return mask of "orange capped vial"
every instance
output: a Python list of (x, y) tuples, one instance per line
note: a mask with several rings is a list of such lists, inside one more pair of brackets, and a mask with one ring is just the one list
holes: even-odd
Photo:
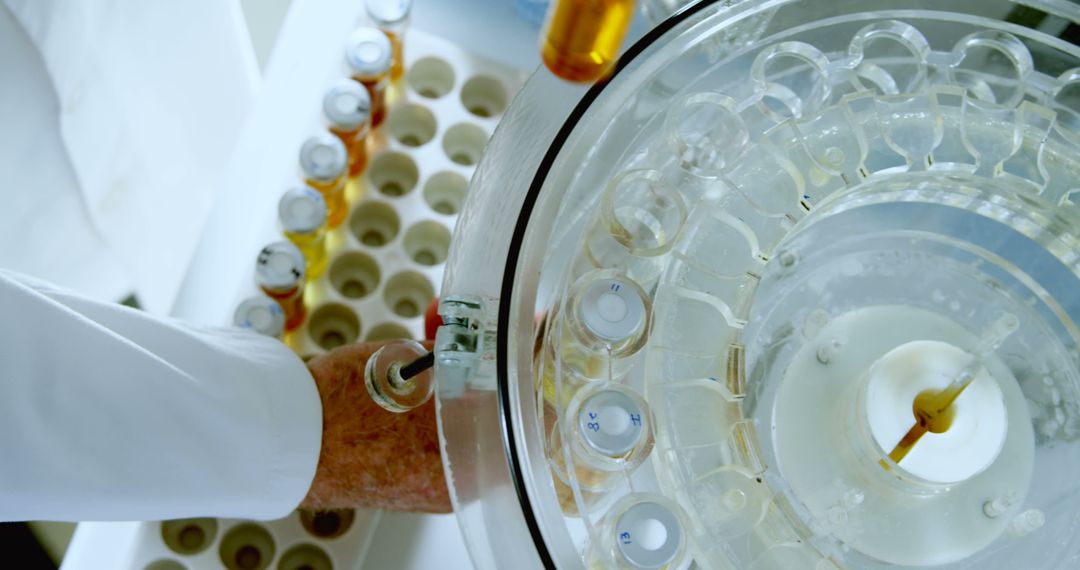
[(345, 58), (351, 77), (366, 86), (371, 98), (372, 127), (379, 127), (386, 115), (385, 101), (392, 63), (392, 45), (386, 34), (375, 28), (365, 27), (355, 30), (349, 37), (346, 44)]
[(293, 244), (287, 241), (270, 243), (260, 251), (256, 261), (256, 282), (260, 289), (279, 304), (285, 315), (285, 331), (293, 331), (302, 324), (306, 316), (306, 309), (303, 298), (306, 266), (302, 252)]
[(592, 82), (606, 77), (611, 72), (618, 57), (620, 47), (632, 21), (635, 0), (555, 0), (549, 10), (548, 19), (541, 45), (541, 53), (544, 64), (553, 74), (565, 80), (577, 82)]
[(327, 224), (329, 228), (335, 228), (343, 222), (348, 212), (348, 205), (345, 192), (348, 175), (348, 158), (347, 151), (342, 141), (332, 134), (325, 132), (312, 136), (303, 143), (300, 152), (300, 165), (306, 184), (317, 190), (323, 195), (328, 209)]
[(342, 79), (335, 83), (325, 94), (322, 102), (323, 114), (329, 130), (342, 141), (347, 150), (349, 166), (349, 175), (354, 177), (362, 173), (367, 163), (367, 154), (366, 145), (371, 115), (371, 98), (365, 87), (353, 79)]
[(306, 186), (291, 189), (284, 194), (279, 202), (279, 218), (285, 236), (300, 249), (306, 259), (307, 275), (308, 279), (313, 280), (319, 277), (325, 269), (327, 264), (326, 235), (327, 206), (323, 197), (318, 191)]
[(384, 32), (391, 42), (393, 59), (390, 78), (394, 81), (400, 80), (404, 73), (403, 40), (409, 21), (412, 5), (412, 0), (367, 0), (365, 4), (367, 13), (374, 26)]

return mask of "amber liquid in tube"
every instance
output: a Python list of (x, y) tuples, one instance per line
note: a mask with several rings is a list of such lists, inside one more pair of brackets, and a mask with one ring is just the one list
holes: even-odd
[(392, 81), (398, 81), (403, 77), (404, 73), (403, 40), (403, 34), (392, 31), (384, 28), (380, 28), (387, 36), (391, 42), (393, 62), (390, 73), (390, 77)]
[(349, 176), (354, 177), (358, 176), (365, 170), (368, 160), (368, 156), (366, 147), (367, 131), (367, 127), (363, 126), (353, 130), (345, 130), (329, 127), (330, 132), (339, 138), (346, 147), (349, 159)]
[(555, 75), (566, 80), (578, 82), (592, 82), (606, 77), (613, 69), (622, 42), (629, 28), (633, 16), (634, 0), (555, 0), (555, 4), (550, 8), (548, 24), (542, 40), (541, 53), (544, 64)]
[(303, 285), (281, 290), (269, 288), (264, 286), (260, 287), (263, 292), (278, 302), (284, 312), (286, 320), (285, 325), (286, 331), (292, 331), (298, 328), (303, 322), (306, 316), (306, 309), (303, 298)]
[(335, 228), (341, 225), (348, 213), (348, 205), (345, 192), (347, 179), (347, 173), (343, 173), (340, 177), (329, 181), (321, 181), (309, 178), (305, 180), (306, 184), (319, 191), (323, 196), (326, 202), (328, 211), (327, 224), (328, 228)]
[(375, 77), (365, 77), (357, 75), (352, 76), (354, 79), (364, 85), (367, 89), (371, 98), (371, 123), (373, 129), (377, 127), (384, 121), (386, 114), (386, 107), (385, 103), (387, 86), (389, 82), (389, 70), (387, 72)]

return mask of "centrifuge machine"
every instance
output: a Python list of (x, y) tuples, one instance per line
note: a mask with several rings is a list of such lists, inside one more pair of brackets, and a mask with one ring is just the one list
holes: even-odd
[(471, 184), (444, 281), (435, 356), (440, 432), (454, 506), (475, 564), (481, 568), (880, 568), (892, 566), (963, 568), (1060, 568), (1080, 565), (1080, 54), (1077, 44), (1080, 7), (1065, 1), (839, 0), (705, 1), (678, 12), (629, 48), (608, 81), (589, 89), (567, 118), (551, 101), (571, 91), (543, 72), (532, 78), (507, 111)]

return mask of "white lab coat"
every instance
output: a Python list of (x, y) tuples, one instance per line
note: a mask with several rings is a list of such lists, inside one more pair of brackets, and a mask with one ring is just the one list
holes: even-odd
[(0, 0), (0, 267), (39, 277), (98, 299), (114, 301), (135, 293), (142, 307), (156, 314), (168, 314), (177, 296), (229, 161), (236, 141), (259, 86), (258, 70), (238, 0), (187, 0), (180, 2), (133, 0)]
[(150, 520), (196, 516), (226, 516), (262, 519), (282, 517), (300, 503), (313, 479), (321, 444), (322, 420), (318, 391), (304, 363), (279, 341), (241, 330), (191, 326), (116, 305), (94, 301), (35, 280), (0, 270), (0, 437), (0, 520)]

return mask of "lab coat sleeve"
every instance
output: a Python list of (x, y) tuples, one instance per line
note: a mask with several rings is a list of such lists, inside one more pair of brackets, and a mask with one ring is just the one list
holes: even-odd
[(0, 269), (0, 443), (0, 520), (150, 520), (196, 516), (220, 516), (266, 519), (284, 516), (301, 502), (313, 479), (321, 444), (322, 414), (318, 391), (304, 363), (278, 341), (241, 330), (198, 327), (111, 304), (97, 302)]

